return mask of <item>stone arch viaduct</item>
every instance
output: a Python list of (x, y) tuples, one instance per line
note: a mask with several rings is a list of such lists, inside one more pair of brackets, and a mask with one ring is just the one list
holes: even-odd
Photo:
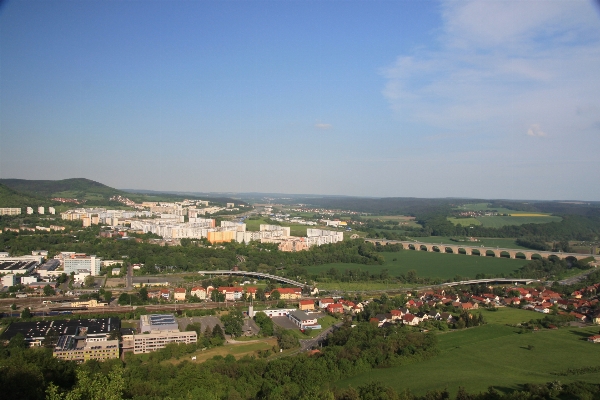
[(402, 245), (403, 249), (410, 250), (433, 252), (437, 252), (447, 254), (462, 254), (478, 256), (490, 256), (514, 259), (519, 258), (530, 260), (535, 256), (542, 258), (556, 257), (560, 259), (567, 259), (569, 258), (579, 260), (594, 256), (595, 260), (600, 261), (600, 256), (588, 254), (555, 252), (551, 251), (544, 251), (521, 249), (499, 248), (459, 244), (428, 243), (415, 241), (405, 241), (378, 239), (367, 239), (364, 241), (381, 245), (394, 244), (398, 244)]

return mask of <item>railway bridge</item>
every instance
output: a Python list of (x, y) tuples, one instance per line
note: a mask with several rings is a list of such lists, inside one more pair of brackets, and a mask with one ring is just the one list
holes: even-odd
[(212, 271), (198, 271), (199, 274), (210, 275), (234, 275), (254, 277), (273, 280), (284, 283), (303, 288), (312, 288), (310, 285), (279, 276), (265, 273), (245, 271), (221, 270), (214, 270)]
[(572, 259), (579, 260), (591, 257), (600, 262), (600, 256), (588, 254), (558, 252), (550, 251), (543, 251), (524, 249), (517, 249), (479, 246), (475, 245), (457, 244), (429, 243), (414, 241), (406, 241), (379, 239), (373, 239), (365, 238), (366, 242), (382, 245), (393, 244), (400, 244), (406, 250), (411, 250), (433, 252), (448, 254), (463, 254), (477, 256), (490, 256), (514, 259), (519, 258), (530, 260), (535, 256), (542, 258), (546, 258), (555, 257), (559, 259)]

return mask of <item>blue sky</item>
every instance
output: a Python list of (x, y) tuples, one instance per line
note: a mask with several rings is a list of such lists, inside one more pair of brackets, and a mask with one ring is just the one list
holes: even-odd
[(390, 196), (600, 200), (600, 12), (597, 3), (582, 1), (373, 1), (7, 1), (0, 8), (0, 177), (34, 179), (90, 178), (117, 188), (194, 191), (267, 192)]

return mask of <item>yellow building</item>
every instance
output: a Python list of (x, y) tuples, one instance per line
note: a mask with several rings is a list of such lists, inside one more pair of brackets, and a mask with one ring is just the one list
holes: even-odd
[(115, 359), (119, 357), (119, 340), (93, 341), (87, 342), (85, 338), (82, 338), (71, 335), (65, 335), (60, 337), (57, 345), (53, 353), (54, 356), (62, 360), (73, 361), (80, 363), (93, 359), (100, 361), (105, 361), (111, 359)]
[(214, 244), (217, 243), (230, 242), (235, 239), (235, 231), (223, 231), (219, 232), (209, 232), (207, 233), (207, 237), (208, 241)]

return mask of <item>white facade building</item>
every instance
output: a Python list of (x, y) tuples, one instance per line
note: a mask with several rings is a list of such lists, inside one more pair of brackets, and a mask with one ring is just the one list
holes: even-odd
[(87, 256), (83, 254), (75, 254), (64, 258), (63, 262), (64, 268), (64, 272), (69, 275), (72, 271), (76, 273), (80, 270), (88, 270), (92, 276), (96, 276), (100, 274), (101, 259), (93, 255)]

